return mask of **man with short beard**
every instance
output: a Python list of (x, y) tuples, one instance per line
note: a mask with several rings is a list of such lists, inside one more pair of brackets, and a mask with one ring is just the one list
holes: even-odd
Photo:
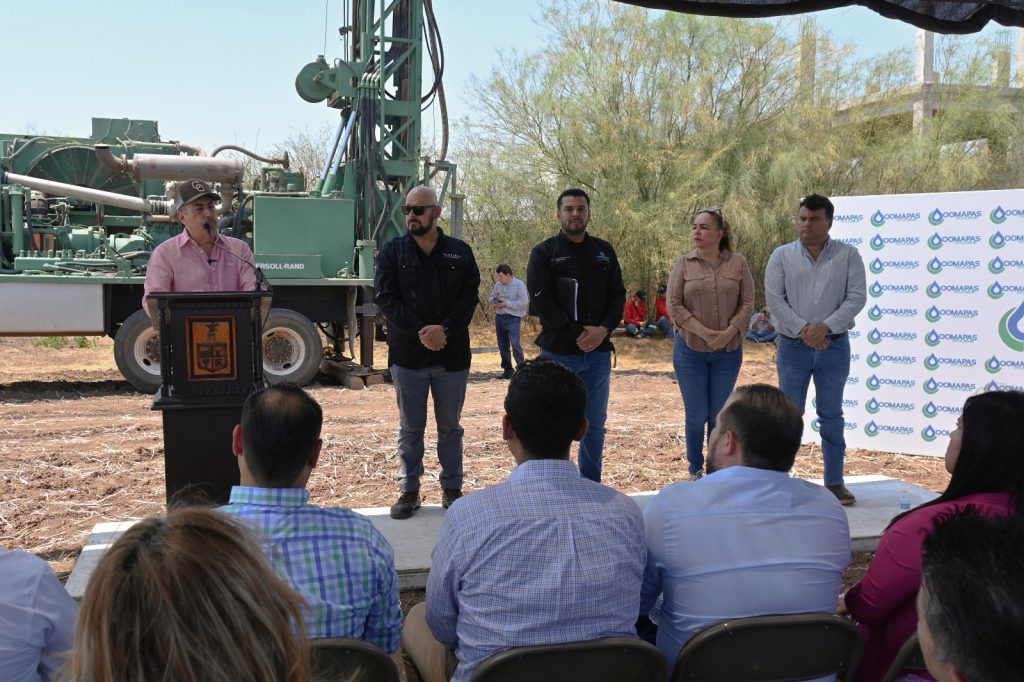
[(542, 329), (535, 342), (541, 349), (541, 356), (563, 364), (583, 379), (588, 393), (587, 417), (590, 427), (579, 447), (579, 468), (581, 476), (597, 482), (601, 480), (605, 426), (610, 385), (612, 343), (609, 336), (622, 319), (626, 296), (619, 262), (612, 244), (586, 233), (590, 218), (590, 199), (585, 191), (573, 188), (564, 191), (558, 196), (556, 217), (560, 226), (559, 233), (535, 246), (530, 253), (527, 274), (527, 287), (530, 297), (530, 312), (540, 318)]
[(801, 442), (803, 419), (797, 407), (780, 389), (763, 383), (736, 388), (723, 407), (710, 437), (706, 476), (694, 482), (677, 482), (663, 489), (647, 506), (644, 513), (648, 547), (640, 614), (647, 615), (661, 595), (664, 601), (649, 617), (658, 624), (657, 645), (672, 665), (688, 640), (705, 628), (724, 619), (761, 615), (812, 612), (835, 612), (842, 573), (850, 562), (850, 538), (847, 517), (837, 499), (822, 486), (788, 476)]
[(410, 518), (420, 507), (420, 478), (423, 474), (424, 438), (428, 393), (433, 396), (437, 433), (437, 452), (441, 468), (442, 506), (447, 509), (461, 494), (463, 479), (463, 430), (460, 424), (471, 358), (468, 328), (477, 304), (480, 274), (471, 248), (462, 241), (445, 235), (437, 225), (442, 209), (432, 188), (419, 185), (408, 192), (403, 208), (408, 233), (385, 244), (379, 255), (375, 279), (376, 302), (388, 323), (389, 368), (395, 387), (400, 419), (397, 450), (401, 461), (399, 480), (401, 495), (389, 512), (394, 519)]

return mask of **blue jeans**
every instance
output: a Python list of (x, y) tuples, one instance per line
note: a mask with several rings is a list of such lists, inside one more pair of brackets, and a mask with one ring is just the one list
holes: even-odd
[(734, 351), (699, 352), (691, 349), (678, 332), (674, 338), (673, 363), (685, 409), (685, 433), (686, 453), (689, 464), (689, 472), (693, 475), (704, 468), (703, 446), (717, 422), (717, 415), (734, 388), (742, 362), (742, 345)]
[(657, 318), (656, 325), (666, 338), (671, 338), (673, 335), (673, 327), (671, 322), (668, 317), (664, 317)]
[(610, 352), (595, 351), (580, 355), (560, 355), (542, 348), (540, 356), (559, 362), (579, 376), (583, 380), (587, 390), (587, 400), (586, 417), (589, 424), (587, 432), (579, 446), (579, 467), (581, 476), (600, 483), (607, 410), (610, 386), (611, 356)]
[[(495, 320), (498, 348), (501, 360), (501, 367), (506, 370), (512, 370), (512, 359), (514, 356), (516, 369), (524, 363), (524, 357), (521, 345), (520, 336), (521, 318), (510, 314), (497, 314)], [(511, 354), (508, 347), (511, 346)]]
[(816, 409), (820, 427), (820, 433), (824, 462), (824, 481), (826, 485), (840, 485), (844, 482), (843, 474), (845, 453), (844, 418), (842, 406), (844, 390), (850, 367), (850, 350), (848, 337), (844, 334), (831, 340), (831, 345), (823, 351), (816, 351), (799, 339), (791, 339), (781, 335), (777, 336), (777, 364), (779, 387), (796, 405), (800, 412), (804, 412), (808, 385), (813, 378), (816, 391)]
[(469, 370), (447, 371), (441, 366), (422, 369), (410, 369), (392, 365), (390, 369), (396, 392), (400, 420), (397, 449), (401, 463), (398, 481), (402, 492), (416, 491), (420, 489), (419, 479), (423, 475), (424, 435), (427, 419), (427, 393), (432, 394), (437, 432), (437, 454), (441, 465), (440, 484), (443, 489), (461, 489), (463, 481), (463, 429), (460, 424), (461, 413), (465, 399)]

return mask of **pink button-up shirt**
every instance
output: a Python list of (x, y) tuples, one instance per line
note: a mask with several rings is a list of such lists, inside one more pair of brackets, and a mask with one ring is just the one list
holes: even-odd
[(143, 308), (150, 293), (157, 292), (214, 292), (255, 291), (256, 279), (253, 268), (249, 264), (255, 265), (252, 251), (244, 241), (219, 234), (210, 258), (197, 243), (191, 239), (185, 230), (179, 235), (160, 244), (152, 253), (148, 263), (144, 289)]

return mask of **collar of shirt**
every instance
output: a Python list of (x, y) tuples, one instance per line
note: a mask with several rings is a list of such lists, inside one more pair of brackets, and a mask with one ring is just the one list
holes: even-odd
[(246, 486), (233, 486), (230, 495), (229, 504), (242, 504), (279, 507), (299, 507), (308, 504), (309, 492), (307, 488), (270, 488)]
[(815, 259), (805, 245), (797, 239), (796, 243), (804, 255), (806, 255), (810, 260), (814, 261), (821, 260), (822, 256), (830, 257), (833, 246), (836, 242), (829, 237), (827, 237), (826, 241), (821, 250), (817, 259)]
[[(683, 257), (687, 259), (705, 261), (700, 255), (699, 250), (695, 248)], [(727, 262), (732, 258), (733, 252), (729, 250), (720, 251), (720, 256), (721, 262)]]
[(568, 459), (529, 459), (519, 464), (511, 473), (508, 478), (509, 482), (527, 481), (533, 479), (572, 478), (579, 478), (579, 471), (575, 463)]
[[(191, 247), (202, 251), (202, 249), (194, 239), (192, 239), (187, 230), (183, 229), (182, 232), (173, 238), (173, 242), (178, 249), (191, 248), (187, 246), (191, 243)], [(226, 242), (219, 233), (214, 243), (215, 245), (219, 244), (223, 248), (229, 250)], [(203, 252), (204, 257), (207, 255)]]
[(717, 477), (718, 478), (737, 478), (766, 480), (790, 478), (790, 473), (738, 465), (722, 469), (706, 476), (705, 478)]

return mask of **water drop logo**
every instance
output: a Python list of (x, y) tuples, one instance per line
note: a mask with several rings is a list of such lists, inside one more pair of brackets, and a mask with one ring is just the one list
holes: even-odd
[(933, 328), (925, 337), (925, 341), (928, 346), (933, 347), (938, 346), (941, 340), (937, 333)]
[(864, 428), (864, 433), (870, 437), (876, 437), (880, 431), (876, 423), (872, 420), (867, 423)]
[(817, 433), (820, 433), (820, 422), (818, 418), (815, 418), (811, 423), (812, 430)]
[(935, 429), (931, 425), (927, 425), (921, 432), (921, 436), (924, 441), (928, 442), (932, 442), (936, 439), (937, 435)]
[[(868, 341), (873, 344), (877, 344), (881, 342), (882, 338), (881, 334), (877, 328), (873, 328), (867, 335)], [(869, 363), (870, 363), (870, 358), (868, 359)]]
[(942, 294), (942, 290), (940, 285), (934, 280), (926, 289), (927, 295), (931, 298), (939, 298)]
[(1000, 386), (997, 382), (993, 380), (983, 388), (984, 392), (996, 391), (1000, 390)]
[(866, 403), (865, 407), (868, 412), (872, 414), (876, 414), (879, 412), (880, 408), (878, 401), (873, 397)]
[(928, 217), (929, 223), (934, 226), (940, 225), (944, 220), (943, 214), (940, 209), (936, 208)]
[(994, 210), (990, 212), (990, 220), (995, 224), (1002, 224), (1007, 219), (1007, 215), (1005, 211), (998, 205)]
[(870, 354), (867, 358), (867, 363), (870, 367), (875, 368), (879, 367), (881, 363), (881, 358), (876, 350)]
[(937, 409), (933, 402), (929, 401), (923, 406), (922, 411), (925, 417), (930, 418), (934, 418), (938, 413)]
[(937, 381), (933, 378), (929, 378), (923, 385), (924, 390), (927, 394), (934, 395), (939, 389)]
[(994, 249), (1002, 249), (1006, 242), (1004, 237), (998, 230), (990, 237), (989, 242), (990, 247)]
[(883, 315), (882, 311), (878, 305), (876, 305), (869, 309), (868, 315), (870, 320), (876, 321), (880, 320)]
[(1024, 324), (1024, 301), (1018, 308), (1009, 310), (1001, 319), (999, 325), (999, 335), (1004, 344), (1013, 350), (1019, 352), (1024, 352)]
[(882, 262), (878, 257), (870, 263), (869, 267), (870, 271), (874, 274), (879, 274), (884, 271), (884, 266)]
[(884, 241), (878, 233), (868, 242), (872, 250), (878, 251), (883, 249), (885, 245)]
[(924, 363), (925, 368), (930, 371), (934, 371), (939, 368), (940, 365), (938, 359), (934, 354), (930, 354), (925, 358)]
[(996, 374), (1000, 372), (1001, 368), (1001, 364), (996, 356), (992, 356), (990, 359), (985, 362), (985, 370), (991, 374)]
[(941, 314), (937, 307), (933, 305), (933, 306), (926, 311), (925, 316), (927, 321), (933, 323), (937, 323), (941, 318)]
[(867, 379), (866, 384), (870, 390), (875, 391), (879, 389), (881, 385), (880, 381), (876, 375), (873, 374)]
[(927, 268), (928, 272), (934, 275), (942, 272), (943, 267), (941, 261), (936, 257), (927, 263)]
[(876, 298), (881, 296), (884, 291), (881, 285), (877, 281), (872, 283), (868, 290), (870, 295)]
[(942, 248), (943, 244), (942, 238), (938, 233), (934, 233), (927, 241), (929, 248), (933, 250), (938, 250)]
[(1002, 297), (1005, 293), (1003, 288), (997, 281), (988, 287), (987, 291), (988, 295), (991, 299), (996, 300)]
[(997, 275), (1003, 273), (1005, 269), (1005, 265), (1003, 261), (997, 256), (988, 264), (988, 268), (991, 273)]
[(878, 210), (871, 216), (870, 221), (873, 226), (877, 228), (885, 224), (885, 218), (881, 211)]

